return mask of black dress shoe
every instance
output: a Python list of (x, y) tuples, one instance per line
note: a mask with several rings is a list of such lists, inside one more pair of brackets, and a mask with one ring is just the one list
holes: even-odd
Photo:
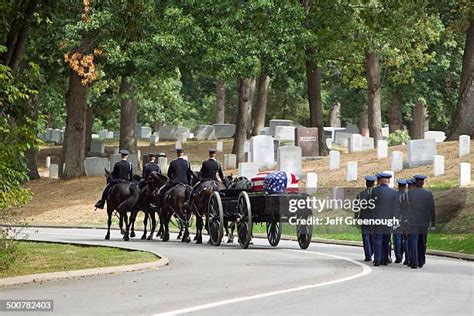
[(418, 267), (418, 268), (422, 268), (424, 265), (423, 264), (419, 264)]
[(400, 259), (398, 259), (394, 262), (396, 263), (400, 263), (403, 261)]
[(411, 265), (411, 269), (417, 269), (417, 266), (415, 265)]
[(409, 265), (408, 261), (405, 260), (403, 263), (405, 265)]
[(364, 260), (365, 262), (369, 262), (373, 259), (369, 258), (365, 258)]
[(381, 265), (387, 266), (389, 263), (388, 261), (385, 261), (381, 262)]
[(374, 262), (373, 266), (380, 266), (380, 263), (378, 262)]

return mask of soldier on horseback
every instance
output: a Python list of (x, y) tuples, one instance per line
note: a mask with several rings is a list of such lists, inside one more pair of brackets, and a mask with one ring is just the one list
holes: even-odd
[(129, 153), (127, 150), (119, 150), (122, 159), (114, 164), (113, 170), (110, 176), (110, 180), (104, 190), (101, 199), (95, 204), (95, 208), (103, 209), (107, 198), (107, 196), (111, 189), (114, 185), (122, 180), (126, 180), (131, 181), (133, 180), (133, 169), (132, 164), (128, 161), (128, 157)]

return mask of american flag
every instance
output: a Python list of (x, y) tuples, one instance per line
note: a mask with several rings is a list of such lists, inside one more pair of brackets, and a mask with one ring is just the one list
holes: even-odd
[(252, 191), (257, 191), (257, 192), (265, 190), (264, 189), (264, 181), (266, 176), (272, 172), (273, 171), (263, 171), (259, 173), (256, 176), (251, 179), (252, 183)]
[(295, 174), (283, 171), (278, 171), (267, 174), (263, 182), (263, 189), (268, 193), (275, 193), (294, 192), (298, 192), (299, 178)]

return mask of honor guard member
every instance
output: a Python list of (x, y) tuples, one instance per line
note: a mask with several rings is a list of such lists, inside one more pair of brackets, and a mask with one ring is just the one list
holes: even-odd
[(408, 192), (409, 213), (408, 214), (408, 243), (410, 259), (410, 267), (414, 269), (423, 267), (425, 263), (426, 247), (428, 227), (434, 230), (436, 226), (435, 209), (435, 205), (433, 196), (431, 192), (423, 188), (424, 184), (424, 181), (427, 177), (423, 175), (415, 175), (416, 187)]
[(114, 164), (113, 172), (110, 175), (109, 183), (108, 183), (103, 192), (101, 199), (96, 203), (95, 208), (103, 209), (109, 192), (112, 187), (121, 180), (125, 180), (132, 181), (133, 179), (133, 170), (132, 163), (128, 162), (128, 158), (129, 152), (126, 150), (119, 150), (122, 159)]
[(216, 158), (216, 154), (217, 150), (214, 148), (209, 148), (208, 151), (209, 155), (209, 159), (203, 162), (200, 171), (200, 175), (201, 181), (210, 180), (218, 180), (217, 178), (217, 174), (222, 182), (224, 182), (224, 174), (222, 170), (221, 164), (218, 162)]
[(411, 179), (406, 179), (407, 187), (405, 191), (400, 197), (400, 223), (403, 234), (403, 244), (405, 256), (404, 265), (409, 265), (409, 257), (410, 259), (408, 244), (408, 214), (409, 210), (408, 197), (408, 191), (414, 188), (415, 180), (410, 178)]
[(191, 184), (191, 180), (192, 174), (190, 163), (184, 158), (184, 149), (180, 148), (176, 148), (176, 152), (177, 158), (170, 163), (168, 169), (167, 174), (169, 181), (160, 189), (159, 193), (160, 199), (160, 204), (164, 200), (164, 196), (167, 191), (176, 185), (180, 183), (188, 185)]
[(156, 155), (152, 153), (150, 153), (149, 156), (150, 161), (144, 165), (144, 167), (142, 173), (142, 177), (146, 182), (146, 180), (152, 172), (162, 173), (161, 172), (160, 167), (156, 160)]
[(416, 187), (416, 180), (413, 178), (409, 179), (407, 179), (408, 190), (410, 190)]
[[(372, 190), (372, 197), (375, 203), (374, 214), (374, 218), (383, 221), (391, 220), (394, 218), (399, 218), (398, 196), (395, 191), (388, 187), (388, 184), (392, 175), (387, 173), (379, 173), (380, 185)], [(375, 244), (374, 249), (374, 266), (385, 265), (389, 264), (389, 250), (390, 230), (389, 223), (387, 222), (374, 225), (374, 240)]]
[[(402, 232), (402, 228), (398, 225), (400, 227), (394, 227), (392, 236), (393, 242), (394, 247), (395, 257), (396, 258), (395, 263), (401, 263), (403, 259), (404, 249), (405, 249), (404, 244), (404, 237)], [(402, 197), (406, 192), (407, 183), (405, 179), (399, 179), (397, 180), (398, 188), (398, 192), (397, 190), (398, 195), (397, 204), (398, 202), (400, 208), (401, 199)]]
[[(359, 193), (358, 194), (356, 199), (359, 200), (359, 205), (366, 205), (360, 208), (359, 212), (355, 213), (356, 218), (361, 219), (368, 219), (373, 218), (373, 209), (370, 208), (368, 203), (372, 198), (372, 191), (376, 181), (376, 177), (372, 175), (368, 175), (363, 178), (366, 180), (366, 189)], [(368, 262), (372, 260), (374, 244), (373, 238), (372, 225), (361, 225), (360, 227), (362, 236), (363, 246), (365, 257), (364, 261)]]

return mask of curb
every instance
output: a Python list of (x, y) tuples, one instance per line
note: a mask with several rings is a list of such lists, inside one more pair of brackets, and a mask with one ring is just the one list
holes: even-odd
[[(170, 264), (169, 260), (165, 257), (162, 257), (156, 261), (128, 265), (94, 268), (88, 269), (74, 270), (54, 272), (31, 274), (20, 276), (0, 279), (0, 287), (4, 287), (32, 283), (40, 283), (44, 281), (50, 281), (95, 276), (130, 272), (161, 268)], [(99, 245), (65, 242), (58, 242), (35, 240), (30, 240), (34, 242), (40, 242), (75, 245), (95, 247), (103, 247), (116, 248), (131, 251), (145, 251), (157, 255), (156, 253), (150, 251), (133, 249), (124, 247)]]
[[(474, 261), (474, 254), (467, 254), (456, 252), (437, 250), (427, 249), (426, 253), (430, 255), (451, 258), (456, 259), (460, 259), (468, 261)], [(311, 243), (319, 243), (349, 246), (362, 247), (362, 241), (339, 240), (320, 238), (313, 238)], [(34, 226), (26, 226), (29, 228), (42, 228), (75, 229), (104, 229), (99, 227), (88, 227), (66, 226), (42, 225), (38, 225)], [(281, 240), (297, 241), (296, 236), (292, 236), (282, 235)], [(260, 238), (267, 238), (266, 234), (257, 233), (253, 236)], [(0, 227), (4, 227), (8, 226), (13, 227), (24, 227), (20, 225), (0, 225)], [(173, 232), (177, 233), (178, 232), (170, 228), (170, 232)], [(110, 228), (116, 230), (119, 228)]]

